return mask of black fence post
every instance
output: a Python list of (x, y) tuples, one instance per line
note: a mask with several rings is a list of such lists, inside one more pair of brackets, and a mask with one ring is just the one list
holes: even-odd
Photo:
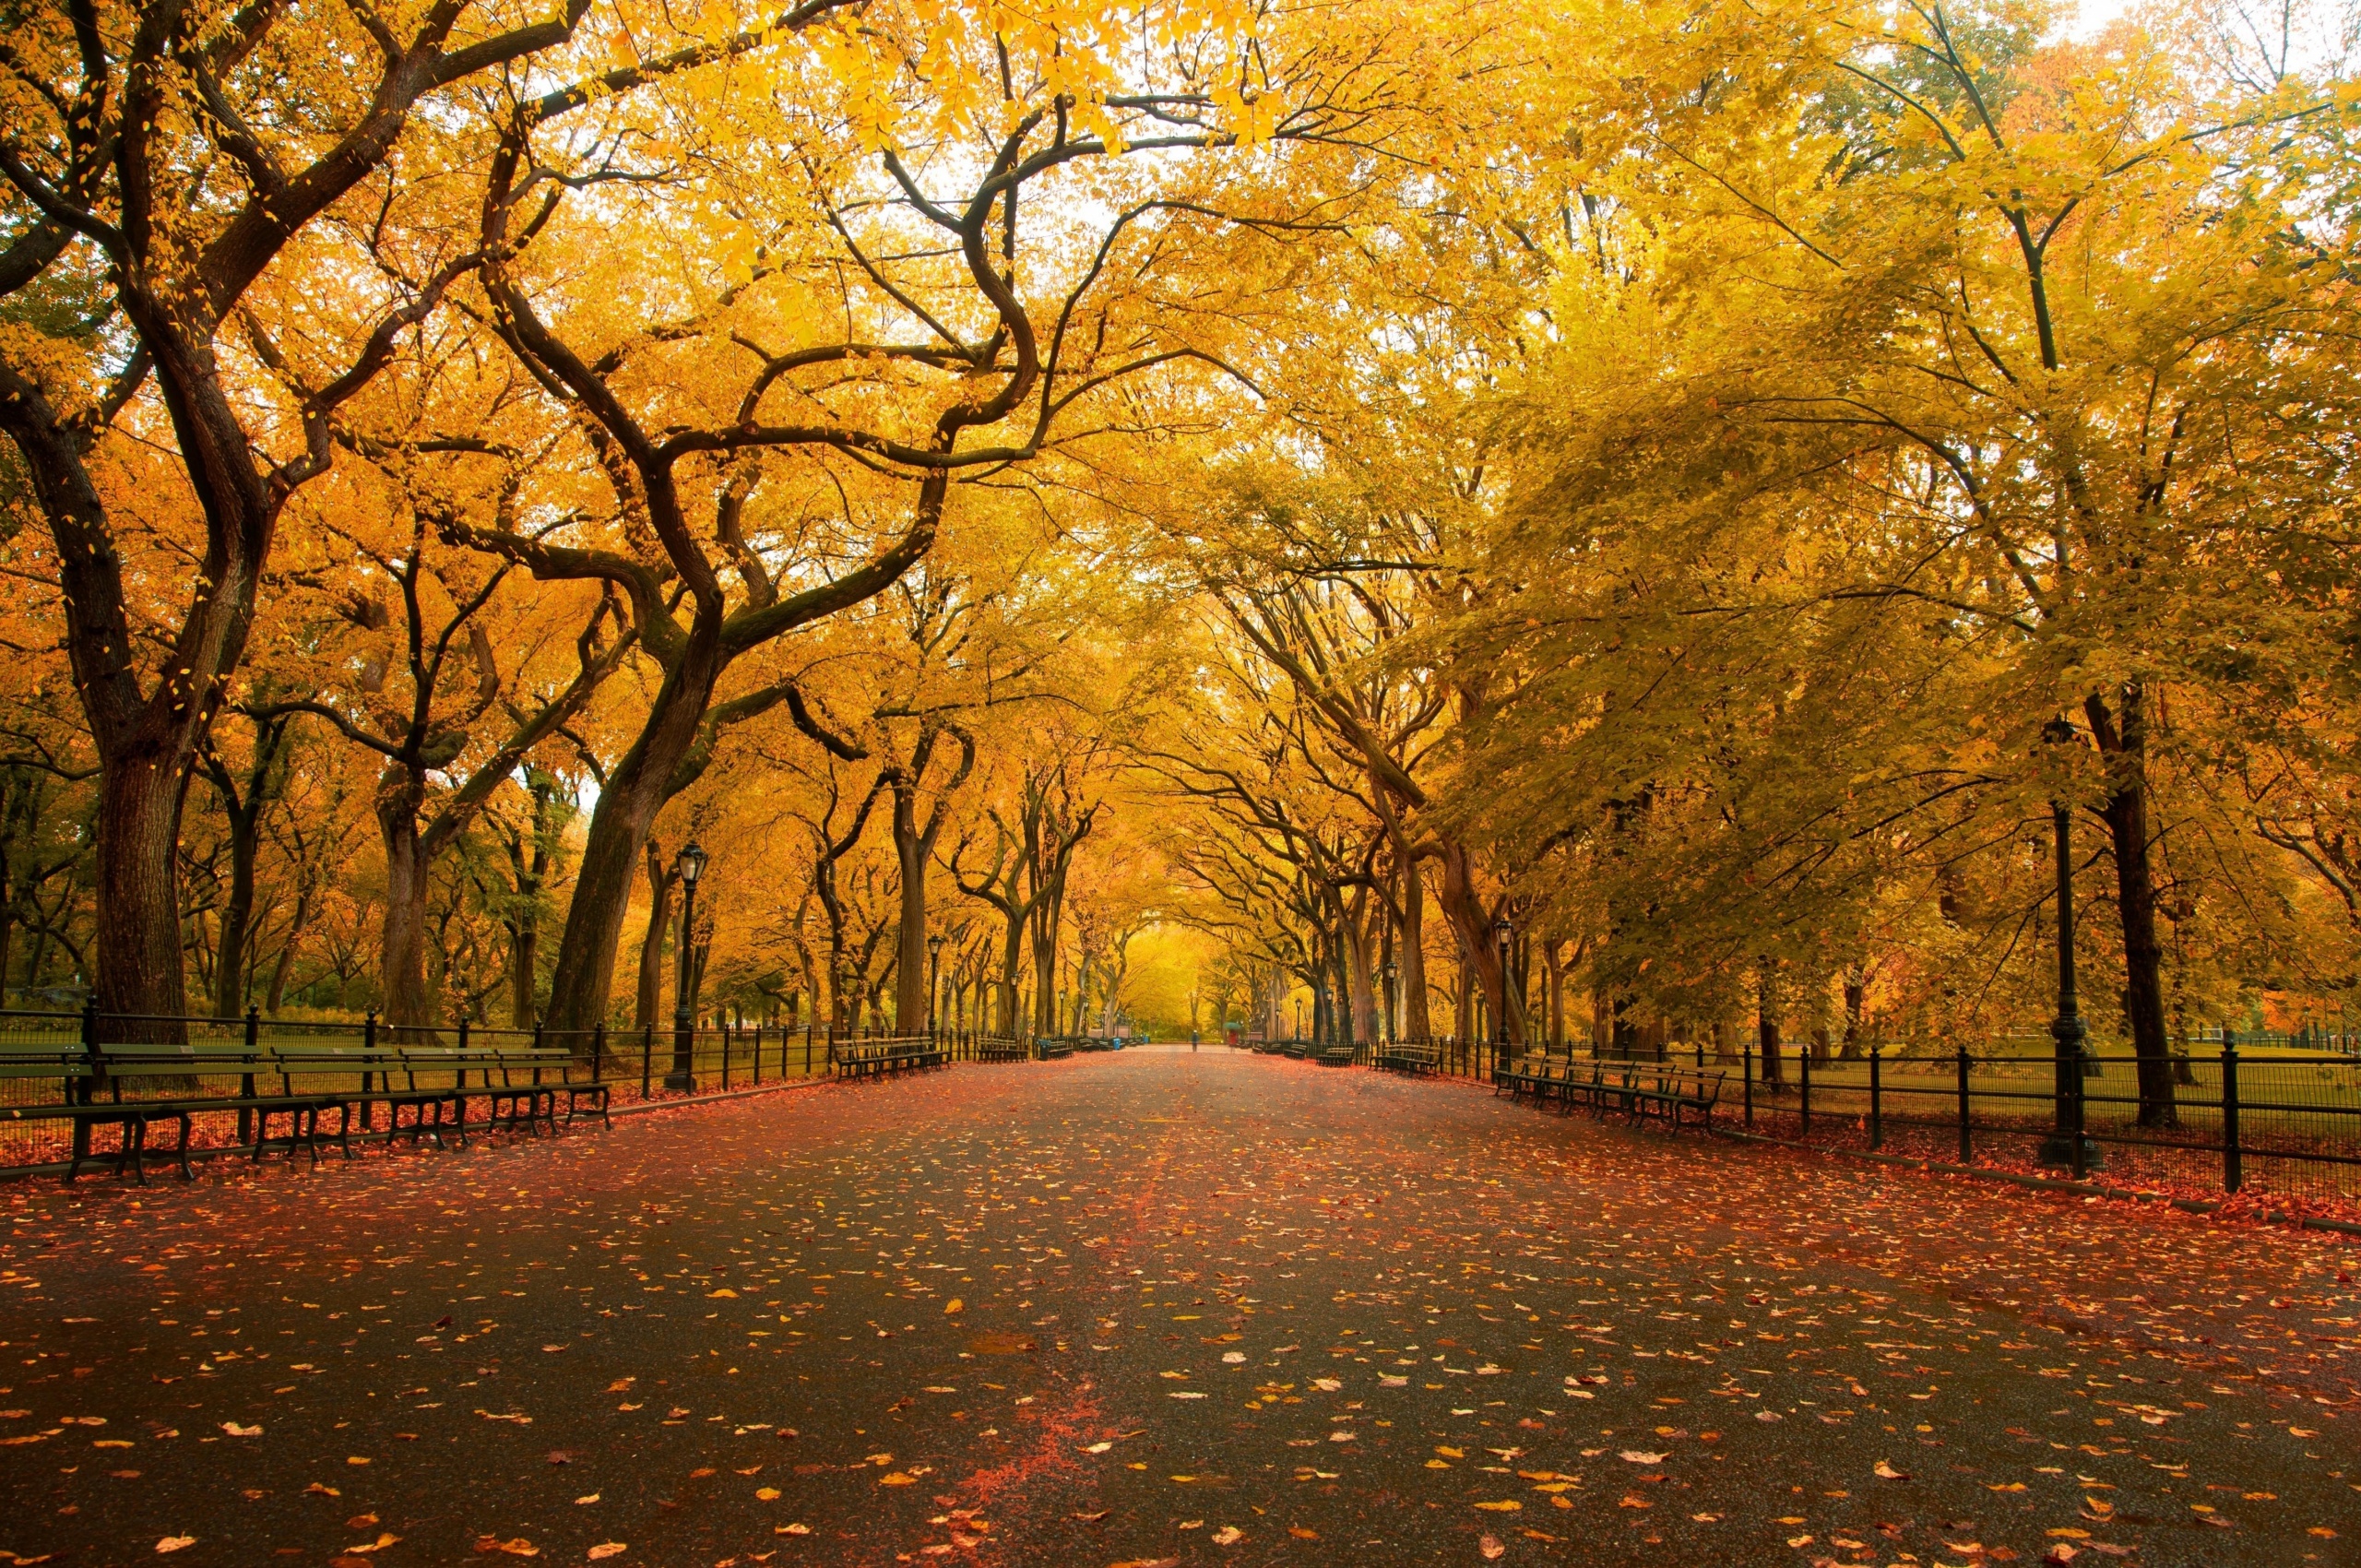
[(1809, 1141), (1811, 1112), (1810, 1090), (1811, 1087), (1811, 1048), (1808, 1040), (1799, 1053), (1798, 1064), (1799, 1103), (1800, 1111), (1799, 1140)]
[[(246, 1070), (241, 1078), (241, 1099), (250, 1102), (255, 1096), (254, 1067), (258, 1055), (259, 1031), (259, 1009), (251, 1004), (244, 1017), (243, 1047)], [(250, 1142), (253, 1125), (251, 1105), (241, 1105), (238, 1121), (238, 1143), (243, 1146)]]
[[(372, 1069), (364, 1065), (362, 1082), (363, 1098), (361, 1105), (362, 1125), (365, 1132), (373, 1127), (374, 1100), (372, 1097)], [(377, 1016), (373, 1007), (365, 1013), (363, 1032), (364, 1062), (372, 1063), (375, 1063)], [(385, 1078), (385, 1087), (390, 1091), (390, 1073)]]
[(1873, 1151), (1882, 1147), (1881, 1088), (1881, 1051), (1876, 1044), (1872, 1044), (1869, 1053), (1869, 1146)]
[[(104, 1063), (99, 1044), (98, 1010), (94, 1000), (86, 1000), (81, 1016), (80, 1042), (89, 1071), (79, 1081), (78, 1094), (69, 1093), (69, 1100), (78, 1099), (81, 1103), (88, 1104), (94, 1099), (98, 1082), (104, 1073)], [(85, 1118), (77, 1117), (72, 1120), (71, 1143), (72, 1169), (76, 1170), (89, 1152), (91, 1123)], [(73, 1080), (68, 1080), (69, 1090), (73, 1089)]]
[(649, 1097), (652, 1057), (653, 1025), (651, 1021), (643, 1024), (642, 1056), (642, 1070), (640, 1079), (640, 1098), (644, 1103)]
[(607, 1025), (602, 1017), (594, 1027), (591, 1057), (591, 1082), (596, 1083), (602, 1079), (604, 1060), (607, 1048)]
[(726, 1017), (720, 1023), (718, 1031), (721, 1051), (721, 1091), (726, 1092), (730, 1088), (731, 1051), (733, 1040), (733, 1033)]
[(752, 1058), (752, 1082), (754, 1087), (760, 1087), (761, 1077), (763, 1025), (759, 1020), (754, 1027)]
[(1753, 1049), (1751, 1043), (1742, 1043), (1741, 1050), (1744, 1116), (1745, 1125), (1750, 1130), (1754, 1124), (1754, 1094)]
[(2225, 1028), (2222, 1058), (2222, 1097), (2224, 1170), (2224, 1182), (2226, 1193), (2236, 1194), (2241, 1189), (2243, 1178), (2239, 1123), (2239, 1100), (2237, 1080), (2238, 1059), (2233, 1031)]
[(1972, 1148), (1970, 1121), (1970, 1060), (1966, 1048), (1961, 1045), (1956, 1051), (1956, 1067), (1959, 1162), (1964, 1165), (1972, 1163)]

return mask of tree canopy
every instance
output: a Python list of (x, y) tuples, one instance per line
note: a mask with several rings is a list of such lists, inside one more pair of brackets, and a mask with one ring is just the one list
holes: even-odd
[[(2035, 1028), (2049, 1006), (2053, 809), (2071, 822), (2097, 1028), (2131, 1046), (2162, 1117), (2169, 1051), (2208, 1023), (2336, 1018), (2361, 979), (2361, 623), (2353, 591), (2360, 96), (2335, 14), (2172, 3), (2098, 24), (2031, 2), (1353, 0), (1334, 6), (696, 0), (71, 0), (13, 9), (0, 55), (0, 984), (18, 1005), (81, 999), (138, 1017), (301, 1008), (588, 1029), (697, 1007), (914, 1029), (941, 1016), (998, 1032), (1296, 1026), (1326, 1035), (1808, 1040), (1815, 1051)], [(673, 857), (694, 837), (713, 864), (684, 932)]]

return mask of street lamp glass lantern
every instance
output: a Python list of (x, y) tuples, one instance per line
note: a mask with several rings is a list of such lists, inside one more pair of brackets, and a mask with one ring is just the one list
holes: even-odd
[(1497, 945), (1504, 954), (1512, 944), (1513, 930), (1513, 924), (1507, 917), (1503, 916), (1494, 921), (1493, 932)]
[(929, 938), (928, 944), (931, 956), (939, 960), (940, 955), (945, 939), (943, 935), (938, 933)]
[(706, 853), (693, 840), (682, 847), (676, 859), (676, 869), (683, 883), (692, 887), (696, 885), (708, 858)]

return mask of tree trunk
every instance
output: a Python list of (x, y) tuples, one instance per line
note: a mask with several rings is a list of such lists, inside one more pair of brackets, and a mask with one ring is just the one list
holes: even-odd
[[(177, 844), (194, 746), (185, 744), (169, 750), (136, 750), (121, 756), (102, 756), (96, 829), (97, 855), (92, 996), (101, 1013), (177, 1019), (186, 1013), (178, 897)], [(184, 1026), (173, 1023), (118, 1027), (123, 1039), (173, 1043), (184, 1039)]]
[(643, 942), (636, 987), (635, 1024), (643, 1030), (660, 1027), (661, 986), (665, 941), (670, 923), (669, 898), (673, 878), (665, 868), (659, 848), (651, 842), (644, 847), (646, 873), (649, 886), (649, 918)]
[(301, 886), (288, 932), (276, 958), (265, 1003), (265, 1011), (275, 1017), (280, 1010), (298, 941), (308, 921), (313, 895), (313, 887), (307, 882)]
[(510, 1020), (513, 1028), (528, 1029), (535, 1026), (537, 990), (535, 983), (538, 959), (538, 923), (533, 910), (528, 905), (517, 910), (512, 940)]
[(1842, 1060), (1856, 1060), (1862, 1054), (1862, 1044), (1866, 977), (1856, 968), (1847, 971), (1844, 980), (1843, 992), (1845, 1020), (1841, 1051)]
[(2124, 1006), (2132, 1036), (2138, 1083), (2138, 1123), (2144, 1128), (2177, 1125), (2174, 1076), (2161, 976), (2162, 950), (2156, 929), (2154, 885), (2146, 805), (2144, 685), (2128, 682), (2119, 690), (2119, 724), (2098, 695), (2085, 698), (2085, 710), (2106, 766), (2110, 792), (2105, 808), (2117, 874), (2118, 900), (2125, 958)]
[(1783, 1087), (1785, 1082), (1775, 983), (1766, 968), (1758, 974), (1758, 1040), (1761, 1055), (1761, 1078), (1766, 1086)]
[(908, 1035), (924, 1032), (928, 1011), (926, 960), (926, 905), (925, 876), (931, 849), (919, 830), (917, 810), (918, 779), (897, 779), (894, 787), (892, 832), (899, 870), (899, 899), (896, 941), (897, 966), (895, 1020), (896, 1032)]
[(395, 1031), (431, 1030), (434, 1024), (425, 967), (428, 875), (414, 816), (381, 812), (386, 866), (386, 894), (381, 953), (381, 982), (385, 1020)]
[(1509, 1004), (1508, 980), (1492, 943), (1489, 921), (1475, 890), (1470, 859), (1465, 846), (1446, 840), (1439, 858), (1443, 874), (1437, 896), (1461, 944), (1463, 966), (1481, 987), (1494, 1016), (1512, 1044), (1522, 1044), (1525, 1037), (1524, 1020), (1518, 1009)]
[(231, 873), (229, 896), (221, 913), (221, 924), (214, 968), (214, 1017), (225, 1019), (238, 1017), (243, 1011), (252, 933), (255, 861), (257, 857), (259, 809), (232, 809), (226, 812), (231, 830)]
[(1402, 886), (1403, 919), (1398, 960), (1401, 994), (1398, 1037), (1409, 1039), (1428, 1039), (1432, 1034), (1424, 958), (1423, 924), (1424, 887), (1420, 868), (1415, 860), (1406, 860)]
[(720, 670), (718, 611), (703, 612), (660, 685), (640, 734), (609, 776), (587, 832), (582, 860), (553, 970), (549, 1025), (560, 1032), (588, 1031), (606, 1016), (630, 887), (655, 817), (668, 798), (670, 778), (696, 741), (698, 729)]

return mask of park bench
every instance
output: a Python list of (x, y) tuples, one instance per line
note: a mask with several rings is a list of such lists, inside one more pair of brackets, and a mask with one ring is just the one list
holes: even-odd
[(908, 1038), (839, 1041), (831, 1045), (830, 1059), (836, 1075), (840, 1078), (879, 1076), (943, 1065), (947, 1054), (929, 1037)]
[(1513, 1098), (1531, 1095), (1536, 1101), (1553, 1101), (1570, 1107), (1572, 1102), (1572, 1087), (1580, 1074), (1576, 1063), (1570, 1058), (1538, 1051), (1517, 1057), (1497, 1067), (1494, 1075), (1496, 1094), (1504, 1090)]
[(1659, 1116), (1670, 1126), (1679, 1127), (1684, 1116), (1692, 1116), (1700, 1126), (1708, 1126), (1726, 1075), (1719, 1070), (1655, 1064), (1634, 1068), (1627, 1092), (1634, 1117)]
[(1439, 1069), (1441, 1063), (1441, 1046), (1433, 1040), (1398, 1040), (1382, 1047), (1376, 1057), (1376, 1065), (1382, 1069), (1415, 1074), (1431, 1073)]
[(1035, 1049), (1038, 1059), (1044, 1061), (1062, 1060), (1074, 1054), (1074, 1047), (1073, 1039), (1065, 1037), (1036, 1037)]
[(1022, 1039), (985, 1038), (976, 1042), (974, 1052), (977, 1061), (990, 1063), (1022, 1062), (1029, 1059), (1029, 1049)]
[(1315, 1058), (1320, 1065), (1331, 1067), (1348, 1066), (1352, 1064), (1356, 1052), (1352, 1045), (1335, 1044), (1319, 1050)]

